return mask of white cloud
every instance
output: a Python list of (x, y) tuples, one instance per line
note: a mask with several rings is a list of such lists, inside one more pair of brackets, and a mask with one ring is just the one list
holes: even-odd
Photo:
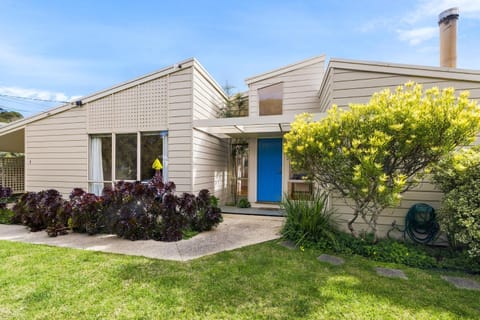
[(413, 24), (423, 20), (429, 19), (433, 16), (437, 16), (443, 11), (450, 8), (454, 7), (458, 7), (460, 12), (460, 19), (464, 18), (475, 19), (480, 19), (480, 0), (424, 0), (419, 2), (419, 4), (409, 15), (408, 13), (405, 19), (407, 23)]
[(79, 96), (68, 96), (64, 93), (58, 92), (53, 92), (45, 90), (24, 88), (16, 87), (0, 87), (0, 95), (19, 97), (32, 99), (51, 100), (60, 102), (67, 101), (72, 101), (79, 98)]
[(419, 28), (407, 30), (397, 30), (398, 35), (400, 40), (408, 42), (411, 45), (418, 45), (422, 43), (435, 37), (438, 33), (438, 27), (422, 27), (424, 28)]

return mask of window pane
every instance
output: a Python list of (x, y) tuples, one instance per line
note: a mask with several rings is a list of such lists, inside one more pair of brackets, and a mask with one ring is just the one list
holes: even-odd
[(112, 161), (111, 157), (112, 151), (112, 143), (111, 136), (91, 136), (90, 140), (89, 163), (89, 180), (91, 181), (89, 184), (89, 191), (94, 193), (100, 195), (103, 189), (103, 182), (111, 180)]
[(111, 136), (103, 136), (105, 137), (101, 137), (102, 145), (102, 155), (103, 175), (103, 181), (112, 181), (112, 140)]
[(158, 158), (163, 166), (165, 166), (163, 159), (163, 138), (159, 132), (155, 133), (142, 133), (141, 138), (141, 180), (148, 180), (152, 178), (155, 173), (155, 171), (152, 167), (153, 162)]
[(273, 85), (259, 89), (258, 88), (259, 102), (259, 115), (278, 115), (282, 114), (283, 92), (283, 85), (281, 83)]
[(116, 154), (115, 158), (116, 162), (116, 180), (137, 180), (137, 134), (116, 134)]
[(248, 196), (248, 144), (241, 143), (239, 144), (233, 144), (232, 146), (234, 158), (233, 164), (234, 166), (233, 170), (234, 170), (235, 183), (236, 183), (234, 191), (237, 195), (242, 196)]

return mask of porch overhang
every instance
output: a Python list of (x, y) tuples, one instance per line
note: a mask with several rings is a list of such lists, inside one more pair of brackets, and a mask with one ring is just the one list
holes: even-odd
[[(194, 120), (193, 123), (193, 128), (220, 138), (254, 137), (268, 136), (273, 134), (280, 135), (289, 131), (290, 131), (290, 125), (295, 119), (296, 114), (288, 114), (290, 115), (247, 117), (221, 118)], [(317, 113), (312, 114), (315, 121), (319, 120), (327, 115), (326, 113)]]
[(24, 127), (20, 127), (13, 130), (8, 131), (0, 133), (0, 152), (8, 152), (25, 153), (25, 131)]

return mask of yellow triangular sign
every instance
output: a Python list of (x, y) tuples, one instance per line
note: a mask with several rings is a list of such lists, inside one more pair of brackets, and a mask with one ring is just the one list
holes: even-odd
[(156, 170), (160, 170), (163, 169), (163, 166), (159, 159), (158, 158), (156, 159), (155, 160), (152, 165), (152, 168)]

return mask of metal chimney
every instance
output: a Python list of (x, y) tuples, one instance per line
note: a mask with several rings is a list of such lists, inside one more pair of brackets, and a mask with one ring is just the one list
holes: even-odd
[(456, 7), (445, 10), (439, 16), (440, 42), (440, 67), (456, 67), (457, 59), (456, 41), (457, 35), (457, 21), (459, 17), (459, 7)]

